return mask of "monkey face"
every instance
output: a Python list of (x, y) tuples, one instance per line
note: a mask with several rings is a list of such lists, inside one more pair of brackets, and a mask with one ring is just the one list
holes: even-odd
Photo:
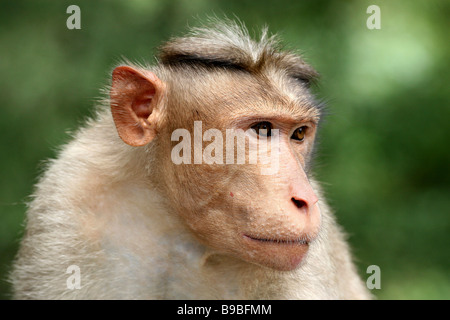
[[(166, 85), (150, 72), (141, 72), (125, 67), (119, 67), (114, 71), (112, 109), (115, 122), (122, 139), (132, 146), (141, 146), (150, 142), (158, 153), (152, 164), (160, 172), (152, 177), (154, 183), (160, 185), (163, 192), (174, 212), (183, 219), (196, 238), (219, 254), (230, 254), (243, 260), (279, 270), (291, 270), (297, 268), (320, 230), (320, 215), (317, 197), (309, 182), (305, 171), (314, 141), (316, 124), (319, 116), (318, 111), (308, 97), (303, 87), (292, 86), (292, 80), (276, 85), (268, 83), (266, 78), (256, 78), (246, 73), (216, 72), (214, 77), (193, 71), (178, 74), (176, 80)], [(280, 95), (280, 88), (296, 88)], [(245, 141), (239, 145), (233, 143), (243, 137)], [(238, 159), (243, 154), (245, 159)]]
[[(220, 254), (230, 254), (243, 260), (279, 270), (291, 270), (297, 268), (307, 253), (310, 244), (316, 237), (320, 228), (320, 213), (317, 197), (308, 180), (304, 168), (314, 137), (315, 125), (310, 122), (304, 121), (294, 125), (277, 117), (262, 121), (250, 117), (236, 124), (233, 130), (223, 128), (217, 130), (212, 143), (201, 143), (202, 163), (183, 163), (172, 166), (175, 184), (180, 186), (172, 202), (176, 204), (176, 210), (200, 241)], [(232, 135), (238, 147), (240, 137), (245, 140), (245, 161), (238, 163), (239, 150), (234, 149), (228, 158), (230, 145), (227, 135)], [(223, 161), (204, 163), (212, 155), (223, 154)], [(202, 136), (207, 136), (207, 128), (197, 129)], [(218, 148), (210, 148), (218, 139), (224, 139), (223, 143), (214, 145)], [(263, 150), (268, 158), (263, 162)], [(192, 141), (196, 139), (194, 127)], [(234, 158), (234, 162), (227, 162), (229, 158)], [(242, 130), (234, 136), (235, 130)], [(258, 159), (253, 164), (250, 159)], [(260, 147), (265, 142), (265, 148)]]

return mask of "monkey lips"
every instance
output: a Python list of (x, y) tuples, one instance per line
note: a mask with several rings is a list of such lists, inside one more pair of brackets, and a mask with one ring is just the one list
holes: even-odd
[(304, 259), (309, 249), (310, 240), (306, 240), (302, 238), (266, 238), (256, 237), (244, 234), (243, 235), (243, 242), (248, 249), (253, 261), (258, 261), (258, 264), (264, 265), (271, 268), (282, 271), (290, 271), (296, 269)]

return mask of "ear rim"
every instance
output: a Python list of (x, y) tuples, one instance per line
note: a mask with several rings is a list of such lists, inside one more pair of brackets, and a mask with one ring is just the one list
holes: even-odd
[[(157, 133), (157, 124), (159, 107), (165, 87), (164, 83), (151, 71), (126, 65), (119, 65), (112, 72), (112, 81), (110, 89), (110, 107), (115, 126), (118, 134), (122, 141), (131, 146), (136, 147), (145, 146), (153, 140)], [(154, 91), (151, 95), (151, 101), (149, 105), (150, 112), (148, 117), (139, 117), (133, 109), (132, 106), (136, 99), (139, 99), (139, 95), (130, 99), (122, 92), (116, 88), (125, 85), (128, 90), (132, 91), (133, 88), (129, 89), (134, 85), (137, 89), (137, 81), (142, 81), (140, 85), (148, 85), (148, 90), (142, 89), (141, 96), (146, 94), (142, 92)]]

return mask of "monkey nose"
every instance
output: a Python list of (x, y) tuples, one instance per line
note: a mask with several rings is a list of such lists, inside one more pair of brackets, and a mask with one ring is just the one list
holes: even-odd
[(301, 208), (305, 207), (306, 206), (307, 206), (306, 202), (303, 200), (294, 198), (293, 196), (291, 199), (295, 206), (300, 209)]
[(317, 196), (313, 193), (308, 197), (299, 197), (297, 196), (291, 197), (291, 201), (297, 209), (299, 209), (305, 212), (306, 213), (308, 213), (311, 209), (318, 201), (318, 200)]

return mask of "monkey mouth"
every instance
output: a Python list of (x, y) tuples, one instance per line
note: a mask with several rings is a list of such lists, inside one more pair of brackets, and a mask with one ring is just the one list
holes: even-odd
[(243, 236), (248, 239), (264, 243), (268, 243), (284, 245), (308, 245), (309, 241), (303, 238), (286, 239), (272, 238), (264, 238), (256, 237), (244, 234)]

